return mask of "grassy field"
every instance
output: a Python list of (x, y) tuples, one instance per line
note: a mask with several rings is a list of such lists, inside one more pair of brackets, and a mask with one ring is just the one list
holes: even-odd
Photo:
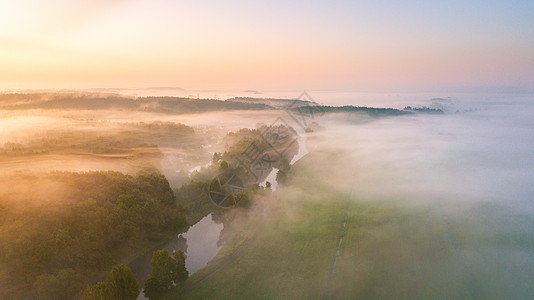
[[(188, 298), (194, 299), (211, 298), (234, 299), (261, 298), (265, 299), (280, 298), (313, 298), (325, 291), (333, 258), (335, 253), (339, 226), (344, 216), (344, 209), (346, 202), (346, 194), (330, 191), (328, 200), (324, 198), (324, 187), (317, 185), (310, 185), (311, 190), (304, 192), (299, 189), (281, 189), (269, 203), (262, 203), (244, 216), (236, 218), (232, 223), (233, 234), (216, 258), (203, 269), (195, 274), (188, 280), (186, 289)], [(295, 177), (295, 182), (301, 179)]]
[(332, 263), (337, 237), (336, 232), (343, 215), (339, 213), (341, 205), (314, 202), (306, 205), (303, 209), (311, 211), (306, 222), (298, 222), (283, 218), (253, 225), (258, 227), (252, 229), (256, 234), (246, 232), (241, 234), (241, 239), (237, 239), (226, 245), (222, 253), (204, 269), (193, 276), (189, 282), (190, 298), (252, 298), (309, 298), (325, 290), (328, 277), (328, 271)]
[[(235, 224), (233, 240), (226, 244), (221, 252), (207, 267), (192, 276), (187, 282), (186, 293), (188, 299), (295, 299), (344, 298), (359, 295), (366, 296), (381, 295), (378, 285), (388, 281), (382, 266), (394, 264), (383, 259), (398, 259), (390, 252), (395, 251), (393, 243), (424, 221), (423, 215), (409, 214), (390, 204), (349, 199), (351, 188), (350, 176), (332, 166), (331, 170), (315, 164), (317, 157), (309, 156), (294, 167), (293, 179), (290, 187), (278, 189), (272, 202), (259, 204), (257, 208)], [(340, 237), (343, 236), (340, 252), (334, 274), (332, 270)], [(324, 174), (329, 174), (336, 180), (325, 180)], [(340, 230), (346, 220), (345, 231)]]
[[(515, 294), (499, 280), (499, 273), (507, 270), (494, 261), (485, 261), (482, 251), (485, 245), (471, 220), (458, 216), (452, 218), (424, 206), (377, 199), (364, 199), (355, 187), (351, 198), (352, 183), (350, 166), (333, 163), (327, 168), (315, 162), (335, 159), (340, 154), (320, 154), (310, 154), (294, 166), (291, 186), (275, 191), (274, 199), (266, 201), (241, 218), (237, 218), (231, 225), (232, 235), (216, 258), (186, 282), (185, 295), (187, 299), (387, 299), (485, 299)], [(333, 264), (341, 238), (341, 245), (334, 273)]]

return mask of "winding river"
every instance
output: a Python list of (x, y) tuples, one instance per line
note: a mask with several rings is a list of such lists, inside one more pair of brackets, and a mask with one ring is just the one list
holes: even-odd
[[(179, 234), (163, 245), (157, 247), (148, 253), (131, 263), (130, 265), (140, 285), (143, 286), (151, 271), (150, 261), (152, 257), (152, 252), (159, 249), (166, 249), (171, 253), (177, 250), (182, 250), (186, 256), (186, 267), (190, 276), (208, 264), (216, 255), (221, 247), (219, 241), (221, 232), (224, 224), (215, 222), (212, 214), (210, 214), (189, 228), (187, 232)], [(304, 134), (300, 134), (297, 140), (299, 147), (298, 152), (291, 161), (292, 165), (307, 154), (308, 150), (306, 146), (306, 138)], [(277, 185), (276, 176), (278, 169), (274, 168), (260, 185), (264, 186), (268, 180), (271, 184), (272, 191), (276, 190)], [(137, 299), (146, 299), (142, 292)], [(199, 166), (190, 170), (192, 172), (201, 168), (203, 166)]]

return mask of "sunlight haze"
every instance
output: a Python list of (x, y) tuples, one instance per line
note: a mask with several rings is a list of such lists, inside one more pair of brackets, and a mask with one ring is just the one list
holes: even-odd
[(422, 89), (431, 90), (447, 88), (466, 89), (527, 89), (534, 86), (534, 1), (382, 1), (371, 3), (360, 1), (208, 1), (146, 1), (32, 0), (10, 1), (0, 1), (0, 89), (174, 86), (189, 89), (311, 89)]

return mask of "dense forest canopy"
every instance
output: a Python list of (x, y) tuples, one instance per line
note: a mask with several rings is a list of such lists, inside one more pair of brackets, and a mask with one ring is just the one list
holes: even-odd
[(55, 172), (39, 177), (26, 174), (3, 176), (0, 181), (0, 264), (0, 286), (5, 287), (0, 290), (1, 297), (33, 298), (37, 295), (46, 299), (64, 299), (80, 293), (87, 283), (96, 276), (100, 276), (101, 270), (108, 266), (119, 262), (148, 241), (161, 239), (168, 232), (174, 232), (186, 225), (184, 210), (176, 201), (168, 182), (162, 174), (146, 172), (132, 176), (110, 171), (81, 173)]

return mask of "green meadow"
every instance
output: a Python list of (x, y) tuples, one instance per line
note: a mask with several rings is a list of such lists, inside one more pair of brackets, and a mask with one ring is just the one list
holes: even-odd
[[(420, 251), (427, 252), (428, 257), (445, 255), (449, 250), (444, 245), (448, 238), (444, 225), (433, 225), (432, 233), (427, 233), (428, 223), (435, 223), (424, 210), (410, 212), (390, 202), (374, 202), (358, 198), (358, 194), (349, 177), (334, 166), (327, 169), (315, 163), (319, 159), (330, 159), (312, 154), (293, 166), (291, 183), (285, 187), (280, 187), (273, 195), (273, 199), (265, 200), (245, 216), (236, 218), (232, 224), (232, 234), (217, 257), (204, 268), (189, 279), (185, 288), (186, 296), (191, 299), (213, 298), (222, 299), (284, 299), (345, 298), (358, 295), (365, 296), (388, 296), (388, 289), (396, 288), (396, 283), (389, 282), (391, 277), (398, 277), (403, 271), (414, 272), (403, 252), (423, 246)], [(413, 295), (412, 285), (405, 288), (408, 295)], [(330, 174), (330, 180), (324, 180), (324, 174)], [(337, 256), (336, 269), (332, 267)], [(337, 154), (330, 153), (332, 159)], [(336, 255), (340, 243), (340, 252)], [(410, 237), (415, 233), (417, 237)]]
[[(225, 229), (231, 231), (220, 253), (203, 269), (191, 276), (183, 289), (186, 299), (382, 299), (386, 298), (397, 299), (478, 299), (497, 298), (501, 295), (514, 294), (521, 298), (525, 295), (511, 290), (502, 282), (498, 274), (506, 269), (506, 262), (496, 263), (494, 257), (482, 251), (490, 241), (476, 227), (481, 223), (465, 214), (458, 213), (450, 214), (428, 206), (385, 199), (367, 199), (358, 194), (357, 182), (352, 182), (350, 163), (332, 163), (329, 168), (316, 162), (335, 159), (340, 153), (320, 154), (312, 153), (293, 166), (290, 183), (274, 192), (272, 199), (265, 200), (242, 216), (238, 215)], [(529, 277), (524, 274), (514, 278), (516, 282), (527, 282)]]

